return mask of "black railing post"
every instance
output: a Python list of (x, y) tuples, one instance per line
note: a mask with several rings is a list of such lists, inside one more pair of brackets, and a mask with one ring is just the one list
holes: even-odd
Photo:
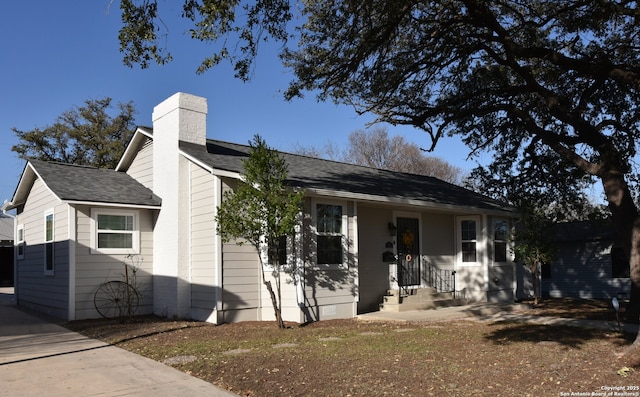
[(455, 274), (456, 276), (456, 272), (455, 270), (451, 272), (451, 275), (453, 279), (453, 297), (455, 300), (456, 296), (456, 279)]

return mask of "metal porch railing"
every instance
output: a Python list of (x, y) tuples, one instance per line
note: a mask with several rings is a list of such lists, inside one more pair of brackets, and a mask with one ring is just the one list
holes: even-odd
[(456, 270), (440, 269), (431, 263), (423, 259), (423, 267), (424, 271), (422, 274), (423, 281), (431, 287), (436, 289), (438, 293), (447, 292), (452, 293), (454, 298), (456, 297)]

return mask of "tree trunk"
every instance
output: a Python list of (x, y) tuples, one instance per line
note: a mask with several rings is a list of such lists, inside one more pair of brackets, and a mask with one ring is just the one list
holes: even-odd
[(278, 305), (278, 302), (272, 286), (271, 282), (266, 280), (263, 274), (263, 282), (267, 288), (270, 295), (274, 311), (276, 322), (279, 328), (284, 329), (285, 327), (280, 308)]
[[(637, 208), (625, 179), (623, 173), (619, 172), (610, 171), (603, 174), (601, 177), (605, 194), (607, 198), (612, 215), (613, 224), (617, 239), (622, 243), (625, 254), (629, 261), (630, 267), (631, 295), (629, 303), (626, 310), (626, 322), (637, 322), (640, 314), (640, 221)], [(638, 335), (635, 340), (638, 341)]]
[[(630, 273), (631, 287), (629, 304), (626, 309), (626, 322), (631, 323), (638, 323), (640, 315), (640, 219), (636, 213), (630, 238), (631, 240), (631, 251), (629, 256), (630, 260)], [(637, 337), (635, 341), (640, 341)]]

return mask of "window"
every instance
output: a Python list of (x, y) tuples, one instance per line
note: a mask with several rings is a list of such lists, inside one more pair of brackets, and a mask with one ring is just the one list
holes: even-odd
[(476, 220), (462, 220), (460, 224), (461, 230), (461, 248), (462, 262), (466, 263), (475, 262), (477, 261), (477, 246), (476, 248), (477, 239)]
[(506, 220), (495, 220), (493, 224), (494, 226), (493, 234), (494, 256), (494, 263), (504, 263), (508, 261), (507, 250), (508, 229), (508, 225)]
[(139, 234), (137, 226), (137, 213), (133, 211), (103, 210), (94, 210), (92, 212), (92, 219), (94, 227), (94, 233), (92, 241), (92, 250), (105, 253), (122, 254), (139, 253)]
[(54, 215), (53, 210), (49, 210), (45, 212), (44, 221), (44, 271), (45, 275), (54, 275)]
[(25, 244), (24, 225), (20, 224), (17, 228), (17, 244), (16, 253), (17, 259), (24, 259)]
[(287, 251), (288, 245), (287, 240), (287, 236), (280, 236), (275, 247), (271, 247), (268, 252), (269, 257), (268, 264), (274, 264), (276, 257), (278, 260), (278, 265), (287, 265)]
[(630, 266), (622, 247), (612, 247), (611, 254), (612, 278), (630, 278)]
[(317, 257), (317, 264), (322, 265), (334, 265), (343, 263), (343, 246), (342, 242), (343, 230), (343, 207), (340, 205), (316, 204), (316, 211)]

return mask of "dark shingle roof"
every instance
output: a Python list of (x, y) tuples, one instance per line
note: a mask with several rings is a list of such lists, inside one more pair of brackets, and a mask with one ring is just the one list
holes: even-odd
[(29, 160), (32, 166), (56, 196), (65, 201), (73, 201), (150, 206), (160, 206), (161, 199), (148, 189), (126, 173), (107, 169), (100, 169), (91, 167), (41, 161), (37, 160)]
[[(288, 165), (288, 179), (292, 185), (304, 188), (324, 189), (340, 192), (417, 201), (443, 206), (468, 207), (484, 210), (515, 212), (514, 208), (480, 194), (432, 177), (383, 170), (281, 152)], [(248, 157), (250, 146), (230, 143), (214, 140), (207, 140), (206, 150), (202, 145), (184, 142), (180, 142), (180, 147), (185, 153), (215, 169), (241, 173), (243, 171), (242, 160)]]

